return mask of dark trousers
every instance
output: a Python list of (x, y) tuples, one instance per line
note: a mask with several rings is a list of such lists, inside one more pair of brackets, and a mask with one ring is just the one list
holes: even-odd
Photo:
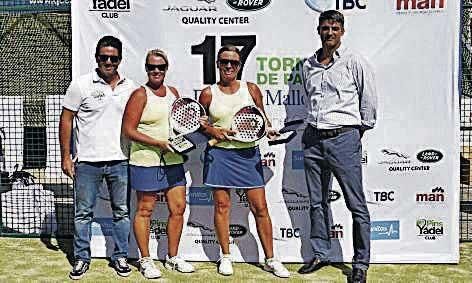
[(370, 219), (362, 184), (362, 168), (361, 163), (362, 149), (359, 130), (354, 128), (349, 128), (333, 133), (320, 131), (309, 125), (304, 132), (302, 140), (304, 151), (304, 161), (306, 181), (310, 198), (310, 215), (311, 223), (310, 240), (316, 257), (326, 261), (331, 246), (329, 234), (331, 225), (329, 218), (328, 196), (331, 185), (332, 175), (336, 178), (342, 190), (346, 205), (352, 214), (353, 226), (353, 244), (354, 248), (353, 267), (364, 269), (368, 269), (370, 258)]

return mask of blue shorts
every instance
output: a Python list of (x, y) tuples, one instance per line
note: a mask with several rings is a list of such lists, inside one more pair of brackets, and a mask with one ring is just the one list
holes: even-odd
[(185, 186), (186, 184), (185, 173), (184, 169), (183, 164), (175, 164), (177, 165), (161, 166), (145, 167), (141, 166), (129, 165), (129, 176), (130, 184), (131, 188), (137, 191), (150, 192), (156, 191), (160, 191), (177, 186)]
[(207, 147), (205, 152), (203, 176), (204, 184), (207, 186), (217, 188), (229, 188), (246, 189), (264, 187), (264, 180), (260, 152), (258, 147), (242, 149), (227, 149), (215, 147)]

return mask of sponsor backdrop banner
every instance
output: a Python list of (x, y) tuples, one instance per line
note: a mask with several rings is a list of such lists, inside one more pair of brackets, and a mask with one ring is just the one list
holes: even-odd
[[(182, 95), (196, 98), (203, 87), (215, 82), (218, 76), (215, 64), (216, 52), (221, 45), (230, 43), (242, 47), (242, 80), (257, 82), (264, 96), (264, 105), (275, 126), (282, 127), (284, 123), (305, 118), (305, 100), (298, 62), (314, 53), (321, 45), (315, 28), (320, 11), (333, 8), (342, 11), (346, 16), (344, 44), (366, 56), (375, 69), (379, 99), (378, 126), (363, 137), (363, 155), (364, 185), (372, 220), (372, 262), (458, 262), (458, 242), (459, 127), (458, 118), (458, 51), (460, 8), (459, 0), (426, 0), (418, 1), (396, 0), (375, 1), (359, 0), (311, 0), (281, 1), (259, 0), (167, 0), (152, 1), (123, 0), (86, 0), (72, 2), (73, 45), (73, 77), (93, 71), (95, 44), (104, 35), (116, 35), (124, 44), (121, 72), (139, 83), (145, 82), (144, 59), (147, 49), (160, 48), (168, 52), (170, 64), (165, 82), (176, 87)], [(303, 153), (300, 142), (302, 125), (296, 137), (289, 144), (270, 146), (263, 140), (260, 145), (267, 184), (266, 193), (273, 224), (275, 254), (285, 261), (300, 262), (311, 258), (309, 210), (309, 199), (304, 180)], [(202, 151), (205, 146), (204, 141), (191, 153), (186, 164), (188, 181), (186, 220), (180, 247), (183, 257), (193, 260), (216, 260), (220, 254), (213, 223), (213, 201), (210, 191), (202, 185)], [(244, 192), (235, 190), (232, 194), (233, 208), (231, 218), (231, 251), (237, 261), (258, 261), (264, 257)], [(333, 224), (331, 231), (333, 246), (332, 261), (350, 261), (353, 255), (351, 219), (339, 187), (336, 182), (330, 195)], [(152, 256), (161, 258), (165, 255), (167, 210), (165, 197), (160, 194), (152, 225)], [(110, 251), (99, 242), (109, 234), (109, 204), (105, 201), (96, 215), (94, 256), (103, 256)], [(131, 237), (132, 256), (138, 256), (135, 240)], [(134, 211), (134, 195), (130, 203)]]

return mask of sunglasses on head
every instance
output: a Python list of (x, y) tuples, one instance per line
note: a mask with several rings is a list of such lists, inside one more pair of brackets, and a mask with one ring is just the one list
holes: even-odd
[(120, 61), (121, 58), (118, 56), (101, 55), (99, 55), (97, 56), (100, 62), (107, 62), (109, 58), (112, 63), (116, 63)]
[(156, 65), (152, 64), (145, 64), (145, 67), (148, 72), (153, 71), (155, 71), (157, 69), (158, 71), (162, 71), (162, 72), (167, 70), (167, 64), (160, 64)]
[(240, 61), (236, 60), (222, 59), (218, 60), (218, 62), (220, 65), (226, 66), (228, 63), (231, 64), (232, 67), (238, 67), (240, 65)]

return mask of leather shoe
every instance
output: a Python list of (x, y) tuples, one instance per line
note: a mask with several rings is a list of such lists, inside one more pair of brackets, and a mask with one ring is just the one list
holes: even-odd
[(358, 268), (354, 268), (351, 274), (351, 281), (349, 282), (356, 283), (365, 283), (367, 280), (367, 270), (363, 270)]
[(322, 268), (323, 267), (328, 265), (331, 263), (328, 261), (322, 261), (318, 258), (315, 258), (315, 259), (308, 263), (302, 266), (298, 271), (298, 273), (302, 274), (306, 274), (311, 273)]

